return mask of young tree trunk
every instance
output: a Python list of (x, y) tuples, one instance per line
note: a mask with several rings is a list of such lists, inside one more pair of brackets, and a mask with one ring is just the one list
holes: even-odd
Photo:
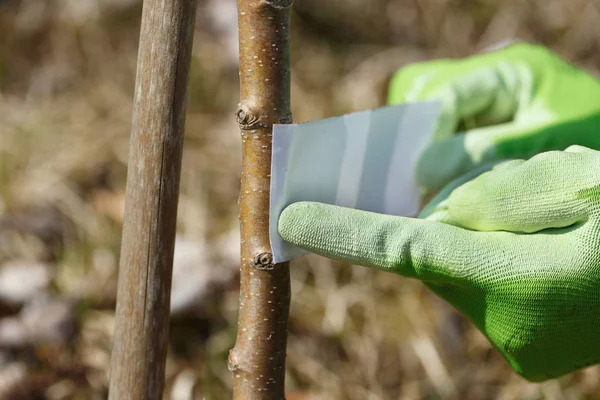
[(242, 177), (240, 199), (241, 245), (241, 286), (238, 330), (236, 344), (229, 357), (229, 367), (234, 377), (234, 400), (285, 399), (284, 385), (288, 319), (290, 298), (289, 263), (273, 265), (269, 239), (269, 201), (272, 128), (273, 123), (291, 123), (290, 98), (290, 14), (293, 0), (238, 0), (238, 12), (240, 39), (240, 60), (241, 100), (237, 112), (243, 145)]
[(144, 0), (128, 169), (125, 212), (119, 276), (115, 334), (112, 353), (109, 398), (113, 400), (129, 399), (136, 400), (162, 399), (168, 335), (171, 282), (184, 127), (189, 70), (195, 18), (196, 0)]

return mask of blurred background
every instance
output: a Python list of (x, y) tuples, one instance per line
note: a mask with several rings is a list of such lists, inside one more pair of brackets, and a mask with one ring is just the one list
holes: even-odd
[[(0, 399), (105, 399), (106, 395), (118, 265), (132, 99), (141, 11), (141, 0), (0, 0)], [(313, 255), (296, 261), (292, 269), (292, 302), (288, 353), (287, 400), (358, 399), (600, 399), (600, 369), (596, 366), (544, 384), (529, 384), (517, 376), (474, 328), (419, 283), (385, 273), (336, 264)], [(294, 121), (303, 122), (382, 105), (389, 76), (405, 63), (440, 57), (466, 57), (498, 42), (517, 37), (545, 44), (569, 60), (595, 73), (600, 65), (600, 1), (575, 0), (296, 0), (292, 24), (292, 89)], [(225, 361), (235, 339), (237, 317), (238, 257), (237, 197), (240, 174), (240, 143), (234, 113), (238, 98), (236, 3), (232, 0), (199, 0), (183, 165), (165, 399), (230, 399), (232, 381)]]

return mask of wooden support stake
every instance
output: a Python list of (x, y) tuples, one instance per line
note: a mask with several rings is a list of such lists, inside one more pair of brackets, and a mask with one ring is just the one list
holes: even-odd
[(234, 399), (271, 400), (285, 399), (284, 385), (288, 319), (290, 299), (289, 263), (273, 265), (269, 239), (269, 200), (272, 129), (273, 123), (291, 123), (290, 96), (290, 17), (293, 0), (238, 0), (238, 13), (240, 40), (240, 60), (241, 100), (237, 112), (242, 138), (242, 177), (240, 197), (241, 249), (241, 286), (238, 330), (236, 344), (229, 357), (229, 367), (234, 377)]
[(187, 92), (196, 7), (196, 0), (144, 0), (143, 8), (128, 169), (125, 212), (119, 276), (115, 334), (112, 352), (109, 400), (139, 400), (162, 399), (168, 336), (171, 282)]

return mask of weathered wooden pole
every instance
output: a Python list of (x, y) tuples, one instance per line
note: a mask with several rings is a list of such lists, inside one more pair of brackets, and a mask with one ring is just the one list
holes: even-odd
[(112, 354), (109, 400), (139, 400), (162, 399), (168, 336), (170, 297), (175, 234), (188, 80), (197, 0), (144, 0), (143, 8), (128, 169), (124, 226), (121, 253), (116, 314), (116, 324)]
[(290, 298), (289, 263), (273, 265), (269, 239), (269, 199), (272, 128), (273, 123), (291, 123), (290, 94), (290, 15), (293, 0), (238, 0), (238, 13), (240, 40), (240, 62), (241, 100), (237, 112), (242, 138), (242, 179), (239, 205), (241, 229), (241, 282), (238, 330), (236, 343), (229, 356), (229, 367), (234, 377), (234, 400), (250, 399), (280, 400), (285, 398), (285, 367), (288, 319)]

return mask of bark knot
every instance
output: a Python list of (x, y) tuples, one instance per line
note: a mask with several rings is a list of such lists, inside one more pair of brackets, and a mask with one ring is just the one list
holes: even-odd
[(251, 263), (252, 267), (259, 270), (270, 271), (274, 269), (276, 265), (273, 262), (273, 254), (269, 252), (264, 252), (254, 257)]
[(255, 110), (246, 102), (240, 102), (238, 106), (236, 113), (237, 121), (241, 129), (256, 129), (261, 126), (260, 121), (259, 113)]
[(240, 367), (237, 361), (237, 359), (235, 349), (231, 349), (229, 353), (228, 360), (228, 368), (231, 372), (235, 372), (234, 373), (240, 369)]

